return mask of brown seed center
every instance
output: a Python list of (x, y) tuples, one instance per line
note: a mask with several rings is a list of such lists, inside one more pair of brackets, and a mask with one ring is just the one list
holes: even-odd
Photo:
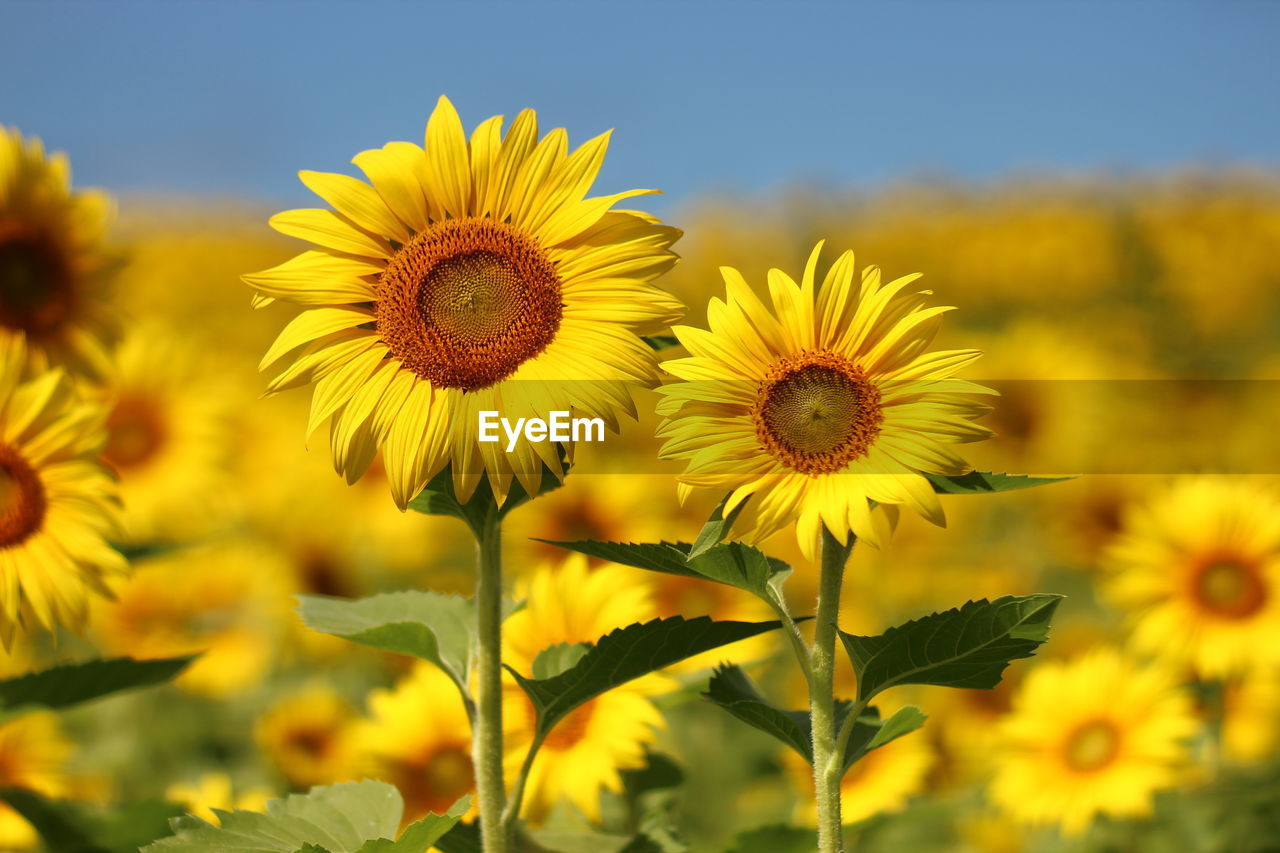
[(1065, 746), (1065, 761), (1072, 770), (1085, 773), (1097, 771), (1112, 763), (1119, 753), (1121, 738), (1119, 730), (1113, 722), (1106, 720), (1091, 720), (1075, 728), (1068, 737)]
[(46, 494), (43, 484), (29, 463), (8, 446), (0, 444), (0, 550), (20, 544), (39, 529), (44, 518), (47, 506)]
[(0, 220), (0, 326), (22, 331), (34, 338), (46, 337), (58, 330), (71, 312), (71, 276), (62, 253), (42, 234), (23, 223)]
[(163, 446), (167, 437), (166, 425), (154, 401), (138, 396), (127, 395), (121, 397), (113, 408), (106, 423), (108, 438), (104, 453), (104, 459), (118, 471), (141, 466), (153, 457)]
[(1256, 614), (1267, 602), (1268, 590), (1257, 565), (1253, 561), (1243, 559), (1233, 555), (1216, 555), (1200, 562), (1192, 571), (1192, 593), (1199, 604), (1214, 615), (1227, 619), (1246, 619)]
[(786, 358), (774, 364), (758, 392), (752, 412), (758, 438), (769, 453), (787, 467), (805, 474), (834, 473), (866, 454), (879, 431), (883, 418), (879, 390), (866, 377), (864, 371), (841, 356), (826, 351)]
[(555, 337), (563, 314), (560, 281), (554, 266), (533, 240), (506, 223), (482, 219), (462, 219), (440, 222), (417, 234), (395, 253), (380, 278), (375, 309), (377, 331), (392, 352), (405, 366), (437, 387), (478, 391), (512, 375), (522, 363), (540, 354)]

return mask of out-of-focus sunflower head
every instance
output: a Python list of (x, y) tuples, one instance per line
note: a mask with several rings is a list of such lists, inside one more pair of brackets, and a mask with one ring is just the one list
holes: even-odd
[(109, 300), (110, 273), (118, 261), (103, 243), (113, 204), (105, 193), (94, 191), (72, 191), (68, 158), (62, 153), (47, 155), (39, 138), (23, 137), (19, 130), (0, 126), (0, 335), (25, 337), (36, 366), (62, 365), (74, 371), (97, 375), (105, 368), (116, 325), (114, 309)]
[[(12, 719), (0, 725), (0, 787), (27, 789), (47, 797), (58, 798), (69, 794), (68, 764), (75, 747), (63, 731), (56, 716), (50, 712), (36, 712)], [(39, 837), (34, 828), (7, 803), (0, 803), (0, 849), (11, 851), (35, 850), (39, 844)]]
[(176, 680), (177, 685), (200, 695), (225, 696), (259, 683), (275, 659), (292, 603), (287, 583), (288, 567), (279, 554), (261, 542), (231, 541), (177, 551), (139, 563), (131, 577), (114, 588), (114, 600), (97, 605), (92, 623), (98, 643), (110, 652), (142, 659), (200, 654), (199, 658)]
[(530, 494), (538, 492), (543, 466), (563, 475), (555, 444), (521, 440), (513, 452), (478, 440), (478, 412), (499, 411), (507, 418), (541, 416), (558, 409), (600, 418), (616, 432), (619, 415), (635, 415), (630, 388), (657, 382), (657, 357), (640, 336), (660, 331), (681, 314), (680, 304), (649, 283), (676, 262), (670, 246), (680, 234), (647, 214), (611, 209), (615, 203), (648, 190), (587, 198), (607, 148), (608, 133), (568, 154), (566, 132), (556, 128), (539, 140), (536, 114), (526, 109), (503, 135), (501, 116), (486, 120), (467, 138), (454, 106), (442, 96), (426, 127), (425, 147), (397, 141), (353, 158), (370, 183), (339, 174), (301, 172), (302, 180), (334, 209), (295, 210), (272, 217), (273, 228), (316, 245), (283, 265), (244, 277), (262, 299), (287, 301), (303, 308), (265, 355), (261, 368), (276, 371), (269, 392), (314, 383), (308, 434), (329, 420), (335, 466), (351, 482), (361, 477), (380, 450), (394, 501), (402, 509), (434, 475), (450, 464), (455, 490), (466, 500), (485, 476), (496, 495), (505, 496), (513, 474)]
[(255, 737), (260, 747), (280, 773), (296, 788), (306, 789), (313, 786), (347, 781), (356, 777), (361, 768), (352, 732), (356, 714), (350, 704), (326, 684), (315, 683), (279, 699), (255, 724)]
[(191, 782), (176, 782), (168, 786), (165, 792), (166, 800), (186, 807), (189, 813), (215, 825), (221, 823), (214, 810), (225, 811), (238, 810), (264, 812), (268, 801), (274, 794), (270, 789), (260, 786), (237, 790), (232, 778), (226, 772), (212, 771), (203, 774)]

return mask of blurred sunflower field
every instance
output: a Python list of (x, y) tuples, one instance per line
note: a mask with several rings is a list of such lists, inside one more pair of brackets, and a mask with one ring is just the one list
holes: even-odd
[[(112, 195), (72, 180), (77, 153), (46, 150), (39, 127), (3, 127), (0, 160), (0, 851), (378, 853), (687, 853), (1181, 851), (1280, 851), (1280, 405), (1280, 174), (1261, 167), (1174, 168), (1126, 176), (1051, 173), (987, 180), (924, 178), (857, 190), (794, 183), (759, 192), (706, 191), (654, 216), (643, 189), (604, 195), (591, 189), (612, 138), (570, 139), (546, 111), (486, 119), (441, 96), (420, 139), (356, 153), (349, 174), (300, 172), (315, 204), (281, 213), (252, 199)], [(485, 440), (476, 430), (482, 411), (542, 418), (558, 408), (601, 421), (604, 441)]]

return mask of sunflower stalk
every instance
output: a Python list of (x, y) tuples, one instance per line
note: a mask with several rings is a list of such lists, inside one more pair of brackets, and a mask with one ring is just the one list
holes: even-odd
[(820, 583), (816, 609), (814, 640), (810, 654), (810, 706), (815, 794), (818, 816), (818, 840), (820, 853), (840, 853), (844, 850), (841, 811), (841, 782), (843, 763), (835, 723), (834, 671), (839, 608), (844, 569), (854, 542), (852, 534), (848, 545), (842, 545), (823, 525), (820, 564)]
[(477, 532), (478, 564), (476, 589), (477, 623), (476, 648), (476, 710), (474, 724), (473, 753), (482, 842), (485, 853), (507, 853), (511, 848), (512, 824), (504, 820), (505, 804), (501, 648), (502, 596), (501, 517), (496, 501), (490, 506)]

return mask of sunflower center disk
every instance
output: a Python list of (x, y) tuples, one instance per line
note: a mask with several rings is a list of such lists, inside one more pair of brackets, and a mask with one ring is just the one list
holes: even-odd
[(165, 425), (154, 403), (145, 399), (127, 396), (117, 402), (107, 420), (108, 439), (103, 454), (107, 462), (118, 471), (141, 466), (161, 449), (167, 437)]
[(45, 239), (21, 225), (0, 221), (0, 325), (23, 331), (33, 336), (46, 335), (59, 327), (69, 312), (69, 296), (68, 275), (60, 255)]
[(428, 812), (443, 813), (460, 797), (474, 788), (474, 772), (472, 762), (467, 750), (460, 745), (446, 744), (429, 753), (421, 764), (414, 762), (411, 766), (407, 766), (397, 780), (405, 798), (407, 811), (406, 818), (419, 818)]
[(46, 497), (44, 487), (36, 473), (28, 463), (10, 448), (0, 444), (0, 549), (20, 544), (40, 528), (46, 509)]
[(768, 452), (787, 467), (805, 474), (833, 473), (866, 454), (879, 431), (883, 416), (878, 389), (865, 376), (863, 371), (842, 357), (828, 353), (815, 353), (775, 364), (759, 392), (753, 412), (757, 435)]
[(1265, 605), (1267, 598), (1267, 589), (1256, 567), (1249, 563), (1233, 558), (1218, 558), (1206, 562), (1194, 573), (1193, 586), (1195, 597), (1208, 611), (1225, 618), (1236, 619), (1246, 618), (1255, 614)]
[(540, 354), (555, 337), (563, 314), (560, 281), (553, 264), (533, 240), (505, 223), (476, 219), (443, 221), (416, 235), (393, 256), (380, 280), (375, 310), (377, 330), (393, 355), (413, 371), (437, 387), (479, 390), (511, 376), (522, 363)]
[(1120, 736), (1115, 724), (1104, 720), (1096, 720), (1084, 724), (1077, 728), (1068, 739), (1065, 751), (1066, 762), (1071, 769), (1081, 772), (1089, 772), (1099, 770), (1112, 762), (1118, 754), (1120, 746)]

